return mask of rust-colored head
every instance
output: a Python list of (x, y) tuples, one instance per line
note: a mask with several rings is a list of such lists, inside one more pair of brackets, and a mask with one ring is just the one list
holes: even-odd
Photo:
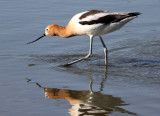
[(45, 34), (44, 34), (37, 39), (33, 41), (26, 43), (28, 44), (33, 43), (39, 40), (45, 36), (57, 36), (66, 37), (70, 37), (70, 36), (67, 32), (66, 34), (66, 30), (65, 27), (60, 26), (56, 24), (52, 24), (48, 25), (45, 29)]
[(58, 30), (57, 30), (59, 26), (55, 24), (52, 24), (48, 25), (45, 29), (45, 35), (48, 36), (57, 36), (58, 34)]
[(58, 25), (54, 24), (51, 24), (47, 26), (45, 30), (45, 33), (37, 39), (33, 41), (26, 43), (29, 44), (33, 43), (39, 40), (45, 36), (56, 36), (57, 34), (57, 29)]

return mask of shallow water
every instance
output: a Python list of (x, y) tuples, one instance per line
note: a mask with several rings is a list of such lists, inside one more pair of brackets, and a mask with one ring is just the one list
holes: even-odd
[[(15, 116), (19, 115), (28, 116), (33, 116), (37, 115), (42, 116), (65, 116), (90, 115), (101, 116), (105, 115), (114, 116), (129, 116), (133, 115), (144, 116), (159, 116), (160, 112), (160, 94), (159, 90), (160, 86), (160, 39), (159, 35), (160, 31), (160, 19), (159, 12), (160, 1), (156, 0), (150, 1), (141, 0), (137, 1), (126, 0), (112, 1), (114, 0), (86, 1), (72, 1), (74, 0), (67, 1), (61, 0), (57, 1), (53, 0), (38, 1), (34, 2), (30, 0), (24, 1), (16, 0), (12, 1), (6, 0), (1, 0), (0, 5), (0, 75), (0, 116)], [(60, 37), (46, 37), (33, 44), (27, 45), (26, 43), (35, 39), (44, 33), (44, 29), (48, 24), (55, 23), (62, 25), (67, 25), (67, 23), (74, 14), (84, 11), (89, 9), (102, 9), (112, 11), (124, 11), (129, 12), (138, 11), (142, 13), (139, 17), (135, 19), (116, 32), (103, 36), (103, 38), (109, 50), (108, 59), (109, 65), (107, 70), (104, 65), (104, 55), (102, 46), (98, 38), (95, 36), (93, 47), (93, 56), (87, 60), (82, 61), (70, 67), (65, 67), (59, 66), (79, 58), (88, 53), (89, 45), (89, 41), (88, 37), (78, 37), (80, 36), (65, 39)]]

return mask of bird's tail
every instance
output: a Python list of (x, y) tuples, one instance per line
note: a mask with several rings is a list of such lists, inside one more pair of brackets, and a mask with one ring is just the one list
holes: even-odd
[(128, 14), (130, 18), (132, 16), (137, 16), (141, 14), (140, 12), (133, 12)]

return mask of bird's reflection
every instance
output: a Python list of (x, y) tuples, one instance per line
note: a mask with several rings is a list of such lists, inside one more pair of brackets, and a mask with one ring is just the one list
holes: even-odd
[[(100, 85), (99, 92), (103, 91), (104, 83), (105, 82), (107, 78), (107, 72), (108, 74), (107, 66), (105, 69), (104, 76), (101, 81)], [(94, 90), (92, 89), (93, 83), (93, 77), (91, 75), (90, 80), (90, 85), (89, 83), (90, 92), (92, 92), (93, 94)]]
[(107, 116), (107, 115), (112, 113), (113, 112), (117, 112), (126, 113), (132, 115), (136, 115), (135, 113), (128, 111), (120, 107), (121, 106), (125, 106), (129, 104), (125, 104), (125, 102), (119, 97), (115, 97), (111, 95), (102, 94), (101, 92), (103, 89), (103, 83), (105, 82), (106, 78), (106, 73), (108, 72), (105, 72), (105, 75), (103, 79), (102, 77), (102, 80), (100, 88), (98, 92), (94, 92), (94, 91), (92, 88), (93, 81), (91, 77), (91, 80), (89, 86), (90, 87), (90, 91), (85, 90), (83, 91), (72, 90), (53, 88), (49, 88), (41, 86), (40, 84), (36, 82), (32, 82), (32, 80), (31, 79), (27, 79), (27, 82), (35, 83), (38, 87), (43, 88), (45, 96), (46, 97), (52, 99), (64, 99), (68, 101), (72, 106), (69, 110), (69, 114), (72, 116), (82, 116), (86, 115), (99, 116)]
[(69, 110), (70, 115), (72, 116), (76, 116), (91, 115), (97, 116), (101, 115), (101, 116), (105, 115), (110, 114), (113, 112), (117, 111), (122, 113), (133, 114), (131, 115), (135, 115), (137, 114), (128, 111), (122, 108), (120, 108), (120, 106), (124, 106), (129, 104), (125, 104), (124, 101), (120, 100), (122, 99), (118, 97), (114, 97), (111, 95), (105, 95), (99, 92), (82, 91), (68, 90), (53, 88), (44, 88), (45, 97), (53, 99), (64, 99), (68, 101), (72, 106)]

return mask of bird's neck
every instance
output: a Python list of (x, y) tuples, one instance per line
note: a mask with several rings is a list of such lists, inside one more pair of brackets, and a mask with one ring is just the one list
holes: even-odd
[(66, 38), (74, 36), (74, 35), (71, 31), (70, 33), (70, 29), (69, 31), (67, 27), (59, 26), (58, 24), (55, 28), (57, 29), (55, 29), (56, 31), (55, 32), (57, 36), (60, 36)]

